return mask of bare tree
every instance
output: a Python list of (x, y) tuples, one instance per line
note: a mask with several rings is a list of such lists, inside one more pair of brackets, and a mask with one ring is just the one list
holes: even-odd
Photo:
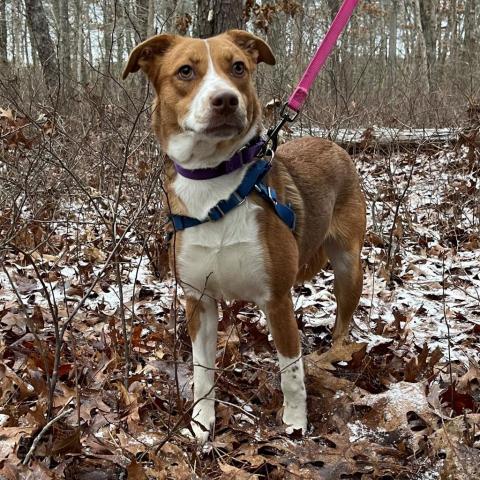
[(197, 7), (197, 14), (196, 35), (203, 38), (209, 37), (230, 29), (240, 29), (245, 28), (245, 21), (243, 13), (243, 0), (198, 0)]
[(45, 83), (51, 91), (57, 87), (59, 75), (57, 59), (54, 44), (50, 35), (46, 13), (41, 0), (25, 0), (27, 19), (32, 36), (32, 46), (37, 52), (42, 66)]
[(6, 0), (0, 0), (0, 64), (6, 64), (8, 60), (7, 55), (7, 29), (6, 6)]
[(396, 63), (397, 47), (397, 35), (398, 13), (398, 0), (390, 0), (391, 6), (390, 12), (389, 27), (389, 34), (388, 57), (389, 61), (392, 66)]
[(419, 2), (419, 11), (421, 28), (424, 41), (427, 65), (427, 73), (429, 89), (430, 91), (433, 89), (434, 71), (436, 60), (436, 48), (437, 34), (436, 25), (437, 27), (436, 18), (436, 3), (432, 0), (423, 0)]
[(478, 2), (475, 0), (465, 0), (465, 11), (464, 32), (465, 30), (464, 39), (464, 47), (465, 57), (469, 58), (475, 56), (476, 40), (477, 42), (476, 35), (478, 35), (478, 30), (476, 31), (475, 26), (478, 29), (478, 24), (476, 21), (476, 11)]
[(67, 78), (67, 82), (71, 77), (71, 40), (70, 36), (71, 32), (69, 16), (69, 0), (63, 0), (60, 2), (59, 21), (59, 57), (60, 67), (63, 73)]

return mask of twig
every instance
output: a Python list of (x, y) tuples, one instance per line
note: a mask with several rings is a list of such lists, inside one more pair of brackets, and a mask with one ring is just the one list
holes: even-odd
[(449, 372), (451, 391), (451, 402), (453, 408), (454, 400), (454, 389), (452, 369), (451, 356), (451, 344), (450, 327), (449, 323), (447, 319), (446, 311), (445, 288), (445, 251), (442, 254), (442, 291), (443, 311), (443, 315), (447, 330), (448, 359)]
[(412, 164), (407, 181), (405, 187), (398, 200), (396, 204), (393, 218), (388, 241), (388, 247), (386, 263), (386, 267), (391, 279), (392, 274), (390, 273), (391, 268), (392, 253), (393, 241), (393, 237), (396, 226), (397, 221), (399, 214), (400, 207), (409, 189), (415, 166), (415, 162), (412, 162)]
[(27, 465), (34, 452), (40, 441), (45, 434), (50, 428), (53, 424), (64, 418), (74, 411), (73, 407), (69, 409), (62, 412), (47, 423), (40, 432), (35, 438), (26, 456), (22, 463), (23, 465)]

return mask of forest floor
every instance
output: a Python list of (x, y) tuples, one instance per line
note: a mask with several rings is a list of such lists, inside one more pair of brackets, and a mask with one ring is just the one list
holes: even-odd
[[(362, 178), (368, 206), (368, 229), (364, 251), (364, 290), (351, 330), (351, 345), (329, 354), (335, 311), (332, 271), (328, 269), (313, 281), (295, 289), (294, 302), (305, 355), (310, 430), (304, 437), (286, 434), (281, 424), (282, 397), (274, 348), (262, 314), (247, 304), (223, 305), (219, 330), (216, 389), (218, 400), (214, 439), (201, 448), (180, 431), (189, 424), (192, 395), (191, 351), (184, 320), (184, 298), (171, 278), (158, 279), (145, 252), (145, 241), (133, 232), (127, 235), (117, 263), (109, 262), (111, 236), (88, 209), (67, 198), (56, 213), (59, 222), (48, 222), (48, 241), (30, 256), (10, 248), (0, 274), (0, 478), (71, 479), (79, 480), (228, 478), (243, 479), (480, 479), (480, 222), (479, 171), (469, 171), (465, 150), (446, 148), (419, 153), (361, 154), (354, 159)], [(55, 317), (65, 330), (50, 417), (57, 420), (44, 432), (49, 401), (48, 381), (54, 371)], [(131, 346), (128, 386), (125, 381), (125, 332)], [(95, 286), (67, 326), (65, 322), (90, 286)], [(83, 221), (67, 223), (60, 220), (74, 217)], [(28, 454), (28, 466), (21, 465)]]

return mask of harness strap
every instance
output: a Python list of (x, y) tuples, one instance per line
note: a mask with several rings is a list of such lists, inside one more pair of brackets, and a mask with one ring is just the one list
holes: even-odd
[(271, 167), (270, 163), (263, 160), (259, 160), (250, 167), (238, 188), (232, 193), (228, 199), (222, 200), (209, 211), (206, 218), (202, 220), (196, 218), (180, 215), (171, 215), (170, 218), (176, 232), (205, 223), (212, 221), (215, 222), (222, 218), (229, 212), (243, 203), (251, 192), (255, 190), (259, 195), (270, 203), (281, 220), (292, 230), (295, 228), (295, 214), (290, 205), (286, 205), (278, 202), (275, 190), (262, 182), (263, 178)]

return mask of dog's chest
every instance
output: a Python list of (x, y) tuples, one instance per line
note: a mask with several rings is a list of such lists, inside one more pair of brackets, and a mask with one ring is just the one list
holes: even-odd
[[(261, 237), (257, 214), (261, 207), (247, 198), (243, 204), (229, 212), (223, 219), (217, 222), (210, 222), (189, 228), (182, 232), (176, 259), (178, 273), (183, 287), (187, 294), (198, 296), (203, 293), (219, 299), (242, 299), (264, 305), (268, 298), (268, 281), (265, 264), (265, 249)], [(189, 215), (202, 219), (210, 208), (234, 191), (240, 177), (229, 182), (215, 182), (219, 188), (205, 183), (194, 182), (193, 189), (187, 188), (188, 182), (182, 179), (175, 182), (176, 192), (187, 208)]]

